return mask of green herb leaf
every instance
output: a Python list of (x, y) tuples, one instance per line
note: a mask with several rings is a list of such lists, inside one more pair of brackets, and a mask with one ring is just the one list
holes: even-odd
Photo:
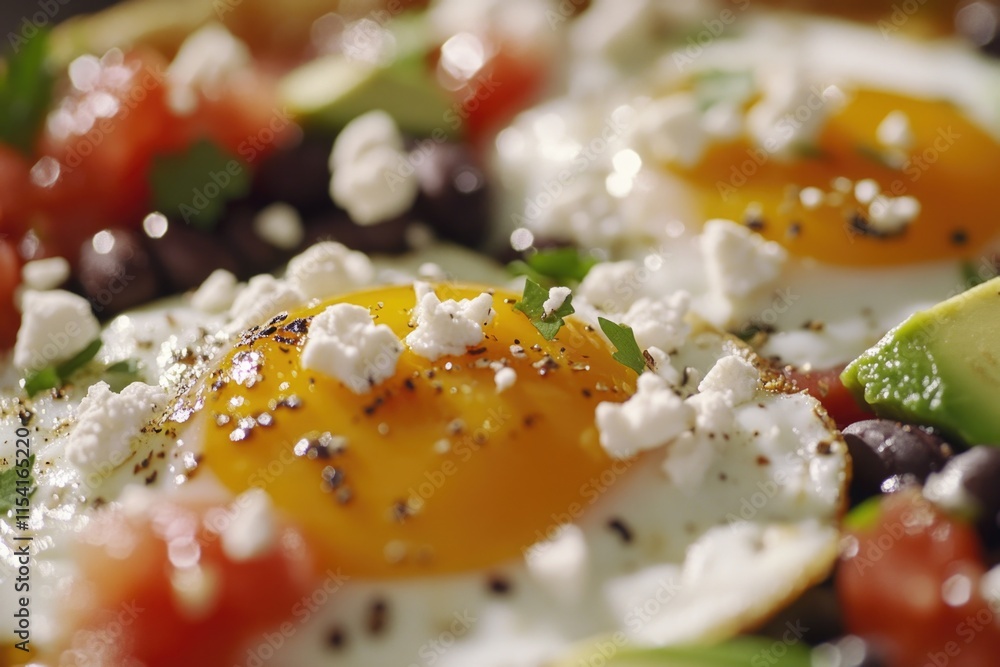
[(597, 259), (574, 248), (560, 248), (548, 250), (539, 251), (529, 255), (523, 260), (516, 260), (509, 263), (506, 268), (514, 275), (523, 275), (545, 287), (578, 283), (583, 280), (592, 267), (598, 263)]
[(881, 515), (881, 496), (875, 496), (865, 500), (852, 509), (844, 516), (843, 523), (843, 527), (848, 530), (857, 531), (865, 531), (874, 527)]
[(703, 111), (719, 103), (725, 103), (741, 105), (749, 100), (754, 94), (756, 90), (756, 85), (752, 72), (748, 71), (709, 70), (697, 74), (693, 82), (694, 94), (699, 107)]
[(50, 366), (31, 372), (25, 377), (24, 384), (25, 389), (29, 396), (33, 396), (40, 392), (59, 387), (65, 384), (74, 373), (93, 359), (102, 346), (101, 338), (97, 338), (86, 347), (71, 358), (56, 366)]
[(169, 216), (177, 216), (193, 227), (207, 231), (213, 229), (224, 210), (226, 202), (244, 196), (249, 190), (251, 180), (248, 165), (220, 148), (210, 140), (202, 139), (180, 153), (158, 156), (154, 158), (150, 174), (154, 208)]
[(641, 374), (647, 366), (644, 356), (635, 338), (634, 332), (626, 325), (618, 324), (599, 316), (598, 320), (602, 330), (616, 348), (613, 358), (622, 364)]
[(50, 105), (54, 78), (49, 69), (47, 61), (49, 39), (47, 31), (39, 30), (38, 34), (29, 39), (15, 36), (12, 40), (14, 54), (0, 64), (0, 140), (29, 155), (44, 121)]
[(140, 365), (138, 360), (129, 358), (109, 365), (105, 369), (105, 380), (109, 385), (113, 392), (118, 393), (127, 386), (132, 383), (141, 379)]
[(526, 282), (522, 298), (514, 307), (527, 315), (536, 328), (546, 340), (552, 340), (565, 323), (563, 318), (575, 312), (571, 302), (572, 295), (568, 296), (558, 309), (546, 315), (543, 304), (549, 297), (548, 290), (529, 278)]
[[(17, 506), (17, 496), (30, 497), (34, 490), (34, 481), (32, 473), (36, 456), (32, 454), (27, 461), (28, 478), (20, 476), (17, 472), (25, 467), (15, 465), (0, 471), (0, 514), (5, 515)], [(29, 479), (31, 484), (17, 484), (18, 480), (24, 481)], [(21, 491), (18, 489), (26, 489)]]

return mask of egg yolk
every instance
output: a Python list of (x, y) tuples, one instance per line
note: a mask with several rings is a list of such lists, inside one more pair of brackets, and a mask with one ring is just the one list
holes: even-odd
[[(1000, 232), (1000, 203), (995, 182), (1000, 163), (1000, 144), (966, 117), (960, 109), (944, 101), (917, 100), (891, 93), (861, 90), (839, 111), (827, 120), (817, 142), (792, 160), (783, 160), (742, 140), (712, 146), (698, 166), (678, 174), (697, 194), (697, 202), (705, 219), (718, 217), (744, 221), (764, 236), (785, 245), (791, 253), (836, 264), (866, 266), (895, 265), (934, 260), (967, 258)], [(918, 201), (921, 211), (898, 233), (881, 233), (870, 223), (870, 204), (855, 198), (854, 184), (865, 179), (874, 180), (884, 201), (906, 195)], [(891, 112), (901, 112), (908, 119), (913, 140), (911, 147), (895, 156), (877, 141), (877, 128)], [(822, 192), (822, 201), (806, 205), (799, 192), (807, 186)]]
[[(594, 407), (601, 401), (624, 401), (634, 389), (635, 373), (613, 360), (605, 342), (588, 326), (569, 320), (553, 341), (545, 341), (524, 314), (514, 309), (517, 295), (494, 291), (495, 318), (484, 330), (484, 341), (464, 354), (431, 361), (404, 349), (393, 376), (360, 396), (338, 380), (303, 368), (300, 359), (311, 317), (335, 302), (367, 306), (377, 324), (387, 324), (401, 340), (413, 329), (414, 287), (400, 286), (356, 293), (275, 317), (270, 323), (248, 330), (198, 389), (205, 423), (205, 463), (234, 492), (260, 486), (309, 533), (319, 553), (350, 576), (391, 577), (486, 568), (518, 556), (561, 524), (575, 519), (628, 470), (629, 462), (611, 460), (601, 447), (594, 421)], [(441, 299), (475, 298), (484, 289), (440, 284), (435, 288)], [(514, 385), (498, 392), (491, 363), (503, 361), (517, 373)]]

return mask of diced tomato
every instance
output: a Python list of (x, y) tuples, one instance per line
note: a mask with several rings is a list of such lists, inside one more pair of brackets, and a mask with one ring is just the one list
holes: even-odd
[(7, 239), (0, 237), (0, 350), (10, 348), (14, 343), (20, 322), (20, 315), (14, 304), (14, 291), (20, 281), (20, 265), (16, 251), (12, 243)]
[[(219, 533), (207, 526), (219, 526), (211, 507), (193, 507), (170, 502), (160, 502), (138, 516), (113, 508), (98, 513), (77, 545), (83, 578), (67, 602), (70, 627), (76, 628), (69, 651), (83, 652), (87, 661), (73, 664), (98, 664), (113, 667), (140, 664), (146, 667), (212, 667), (242, 663), (246, 651), (265, 641), (265, 633), (280, 631), (282, 624), (302, 621), (295, 616), (296, 605), (316, 591), (312, 565), (301, 536), (292, 527), (280, 527), (269, 550), (248, 560), (232, 561), (222, 549)], [(216, 508), (214, 512), (240, 512), (239, 507)]]
[(23, 156), (11, 147), (0, 143), (0, 238), (19, 237), (27, 228), (27, 217), (30, 206), (29, 193), (29, 165)]
[(537, 97), (542, 90), (547, 77), (547, 71), (539, 54), (525, 46), (506, 43), (499, 43), (494, 54), (457, 94), (461, 107), (460, 115), (464, 120), (465, 135), (473, 145), (481, 146), (514, 118), (516, 114), (529, 106)]
[(991, 605), (979, 591), (985, 568), (980, 542), (974, 528), (945, 514), (922, 498), (918, 491), (906, 491), (883, 497), (876, 525), (850, 533), (836, 581), (848, 631), (871, 640), (884, 653), (890, 667), (913, 667), (927, 665), (958, 667), (979, 667), (995, 664), (1000, 651), (1000, 620), (995, 602)]
[(873, 418), (874, 414), (859, 405), (852, 395), (844, 386), (840, 379), (844, 366), (830, 369), (802, 371), (790, 366), (786, 366), (783, 371), (785, 375), (794, 381), (799, 388), (805, 390), (811, 395), (819, 400), (836, 423), (839, 429), (861, 420)]
[(187, 141), (194, 141), (204, 137), (209, 137), (241, 160), (253, 166), (259, 163), (262, 157), (288, 143), (299, 134), (299, 129), (282, 107), (276, 104), (277, 95), (274, 77), (262, 71), (248, 69), (232, 75), (219, 89), (200, 95), (198, 110), (191, 116), (184, 119), (184, 131)]

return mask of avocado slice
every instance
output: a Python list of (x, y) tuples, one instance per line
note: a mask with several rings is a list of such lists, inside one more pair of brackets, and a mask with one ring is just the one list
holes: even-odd
[(403, 131), (420, 136), (451, 136), (460, 126), (460, 116), (453, 110), (446, 95), (423, 69), (404, 63), (382, 67), (350, 59), (340, 54), (331, 54), (305, 64), (286, 74), (279, 85), (279, 97), (292, 113), (304, 122), (333, 130), (339, 130), (354, 118), (368, 111), (380, 109), (390, 114)]
[(918, 312), (889, 332), (873, 347), (847, 366), (841, 377), (844, 384), (858, 400), (863, 400), (880, 416), (938, 428), (945, 434), (969, 444), (1000, 444), (1000, 278), (995, 278), (955, 296), (926, 311)]

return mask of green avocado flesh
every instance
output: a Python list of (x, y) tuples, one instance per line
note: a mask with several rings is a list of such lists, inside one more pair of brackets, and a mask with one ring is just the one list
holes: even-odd
[(857, 399), (868, 404), (878, 416), (939, 428), (945, 434), (969, 444), (1000, 444), (1000, 278), (996, 278), (949, 299), (926, 311), (916, 313), (894, 329), (847, 367), (840, 378)]

